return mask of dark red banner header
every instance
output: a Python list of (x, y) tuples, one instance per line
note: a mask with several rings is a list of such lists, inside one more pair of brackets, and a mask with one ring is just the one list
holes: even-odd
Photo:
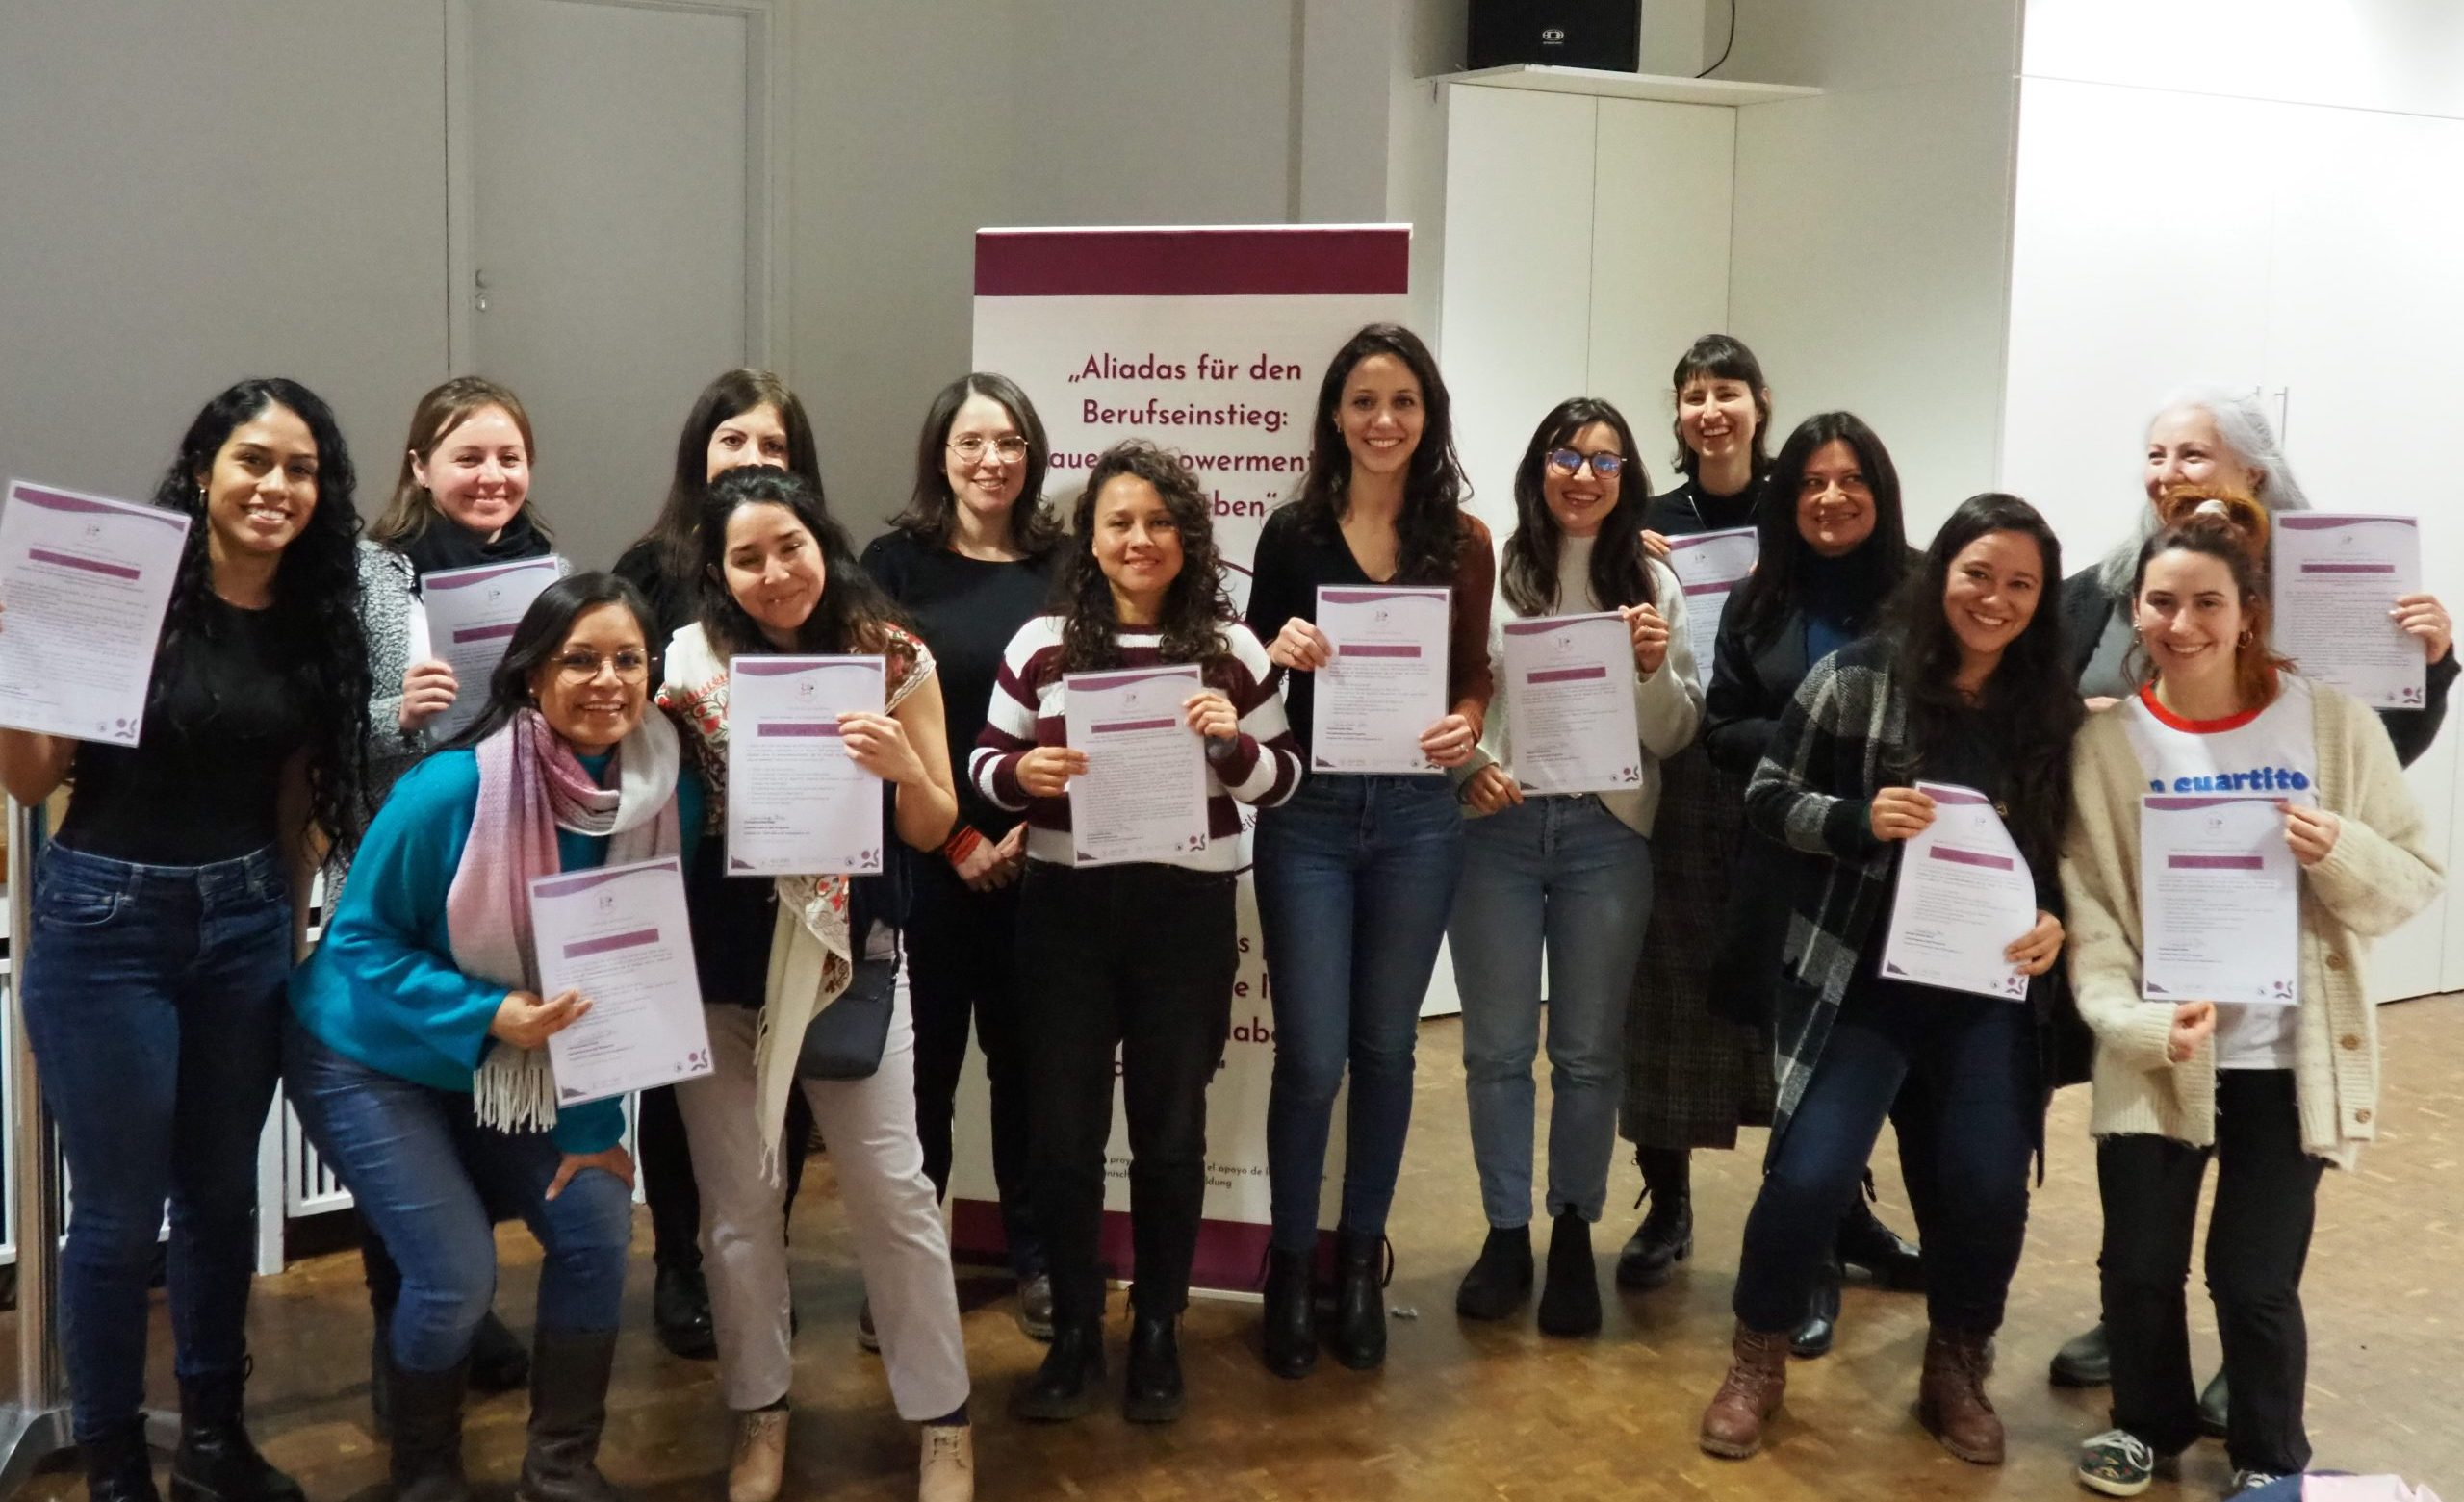
[(1409, 291), (1409, 230), (1401, 226), (1336, 227), (1291, 226), (1221, 228), (988, 230), (976, 234), (975, 293), (980, 296), (1228, 295), (1403, 294)]

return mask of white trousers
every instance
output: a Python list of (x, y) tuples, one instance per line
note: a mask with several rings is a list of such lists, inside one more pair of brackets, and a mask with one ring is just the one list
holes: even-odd
[[(828, 1151), (856, 1245), (897, 1412), (910, 1422), (941, 1417), (966, 1402), (970, 1388), (946, 1232), (914, 1125), (912, 1017), (903, 973), (881, 1068), (866, 1080), (802, 1082)], [(785, 1396), (791, 1378), (789, 1289), (781, 1184), (764, 1182), (761, 1169), (765, 1141), (757, 1118), (753, 1057), (758, 1015), (749, 1007), (706, 1006), (714, 1073), (676, 1086), (701, 1201), (703, 1251), (710, 1293), (724, 1402), (738, 1413), (762, 1408)]]

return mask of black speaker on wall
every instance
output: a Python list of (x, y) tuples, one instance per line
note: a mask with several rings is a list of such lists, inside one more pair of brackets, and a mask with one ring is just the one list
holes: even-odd
[(1467, 67), (1474, 70), (1502, 65), (1538, 64), (1632, 72), (1639, 70), (1642, 0), (1470, 0)]

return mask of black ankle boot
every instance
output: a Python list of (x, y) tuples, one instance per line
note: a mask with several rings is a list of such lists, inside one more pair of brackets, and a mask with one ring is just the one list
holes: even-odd
[(239, 1371), (181, 1380), (181, 1438), (171, 1465), (169, 1491), (172, 1502), (304, 1502), (304, 1491), (295, 1480), (268, 1464), (252, 1443), (242, 1421), (246, 1367)]
[(1841, 1304), (1840, 1270), (1837, 1261), (1828, 1261), (1818, 1281), (1806, 1318), (1792, 1335), (1789, 1343), (1792, 1354), (1801, 1359), (1815, 1359), (1826, 1355), (1833, 1349)]
[(1880, 1221), (1861, 1193), (1842, 1220), (1836, 1237), (1837, 1259), (1841, 1263), (1861, 1267), (1885, 1287), (1902, 1291), (1921, 1291), (1925, 1286), (1921, 1250)]
[(1362, 1236), (1339, 1228), (1336, 1245), (1336, 1320), (1329, 1345), (1338, 1362), (1353, 1370), (1372, 1370), (1383, 1364), (1387, 1349), (1387, 1328), (1383, 1290), (1390, 1273), (1385, 1261), (1385, 1238)]
[(515, 1495), (518, 1502), (618, 1502), (618, 1494), (595, 1463), (605, 1425), (605, 1400), (612, 1370), (616, 1333), (541, 1330), (536, 1333), (531, 1376), (531, 1406), (526, 1453)]
[(108, 1436), (78, 1442), (87, 1481), (89, 1502), (159, 1502), (160, 1496), (154, 1482), (141, 1418)]
[(1139, 1312), (1135, 1317), (1128, 1354), (1123, 1413), (1126, 1420), (1135, 1423), (1169, 1423), (1181, 1417), (1185, 1405), (1185, 1390), (1177, 1348), (1177, 1316)]
[(458, 1365), (439, 1373), (414, 1373), (392, 1369), (387, 1374), (392, 1422), (390, 1467), (395, 1502), (471, 1502), (462, 1458), (462, 1409), (466, 1390), (467, 1365)]
[(1269, 1249), (1265, 1284), (1262, 1337), (1265, 1365), (1274, 1374), (1289, 1379), (1303, 1377), (1313, 1370), (1319, 1354), (1313, 1304), (1313, 1253)]
[(673, 1355), (689, 1360), (713, 1360), (718, 1352), (706, 1279), (701, 1267), (659, 1267), (655, 1274), (654, 1293), (654, 1323), (659, 1340)]
[(498, 1393), (521, 1390), (529, 1382), (530, 1354), (492, 1310), (484, 1315), (474, 1336), (469, 1361), (468, 1386), (481, 1392)]
[(1589, 1223), (1580, 1213), (1571, 1210), (1560, 1213), (1554, 1221), (1547, 1262), (1546, 1278), (1537, 1312), (1537, 1324), (1543, 1334), (1564, 1337), (1589, 1337), (1599, 1334), (1603, 1319)]
[(1068, 1319), (1056, 1316), (1054, 1337), (1038, 1370), (1014, 1393), (1010, 1407), (1014, 1416), (1032, 1421), (1055, 1422), (1078, 1418), (1092, 1409), (1105, 1376), (1102, 1327), (1098, 1319)]
[(1490, 1229), (1479, 1256), (1459, 1285), (1455, 1307), (1460, 1317), (1480, 1320), (1501, 1320), (1511, 1314), (1528, 1296), (1534, 1280), (1534, 1263), (1528, 1226)]
[(1615, 1279), (1620, 1287), (1643, 1291), (1665, 1285), (1673, 1275), (1676, 1265), (1691, 1256), (1693, 1225), (1690, 1201), (1690, 1155), (1682, 1150), (1636, 1150), (1651, 1209), (1621, 1252), (1616, 1264)]

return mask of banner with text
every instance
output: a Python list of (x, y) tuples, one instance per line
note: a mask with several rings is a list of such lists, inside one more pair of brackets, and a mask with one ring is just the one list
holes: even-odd
[[(1296, 493), (1307, 462), (1317, 392), (1331, 355), (1362, 324), (1406, 318), (1410, 238), (1408, 225), (1101, 229), (988, 229), (977, 234), (973, 366), (1012, 376), (1036, 402), (1053, 450), (1047, 491), (1065, 514), (1098, 454), (1122, 439), (1145, 438), (1178, 453), (1208, 495), (1235, 604), (1246, 604), (1250, 558), (1266, 515)], [(1255, 906), (1245, 864), (1230, 1040), (1208, 1098), (1207, 1202), (1192, 1285), (1222, 1290), (1256, 1287), (1270, 1223), (1265, 1121), (1273, 1055), (1272, 1020)], [(991, 1167), (988, 1103), (980, 1056), (971, 1052), (958, 1102), (950, 1201), (954, 1248), (962, 1256), (997, 1257), (1004, 1243)], [(1105, 1260), (1118, 1276), (1131, 1275), (1127, 1133), (1117, 1095), (1106, 1162)], [(1339, 1102), (1320, 1224), (1331, 1227), (1340, 1184), (1343, 1113)]]

